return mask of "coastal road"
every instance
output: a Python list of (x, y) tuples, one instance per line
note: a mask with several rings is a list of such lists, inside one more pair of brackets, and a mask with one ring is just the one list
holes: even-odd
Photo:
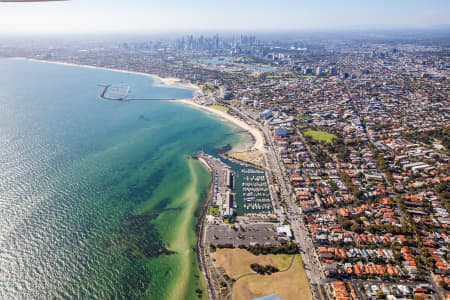
[(281, 157), (269, 131), (267, 128), (261, 128), (263, 131), (269, 146), (269, 159), (275, 167), (274, 170), (280, 184), (287, 209), (287, 216), (296, 241), (300, 248), (302, 257), (305, 267), (306, 274), (310, 280), (311, 287), (313, 288), (317, 286), (318, 292), (313, 289), (313, 295), (315, 298), (326, 299), (322, 287), (323, 283), (322, 274), (318, 267), (319, 265), (314, 246), (310, 240), (304, 224), (300, 210), (295, 201), (295, 197), (290, 184), (286, 184), (290, 178), (286, 178), (287, 174), (283, 164), (281, 162)]
[[(252, 118), (243, 111), (231, 106), (230, 108), (237, 114), (243, 118), (248, 123), (258, 128), (264, 135), (266, 141), (267, 149), (264, 154), (267, 166), (275, 176), (280, 187), (282, 197), (285, 201), (287, 210), (286, 212), (296, 243), (299, 245), (307, 276), (309, 278), (313, 293), (314, 298), (323, 300), (328, 298), (322, 287), (324, 283), (321, 272), (318, 267), (319, 265), (314, 246), (310, 240), (303, 222), (302, 215), (299, 208), (296, 204), (291, 185), (286, 183), (289, 179), (283, 165), (275, 144), (268, 128), (263, 127), (260, 123)], [(315, 285), (319, 288), (314, 289)]]
[(217, 178), (216, 171), (219, 169), (216, 162), (207, 155), (199, 153), (198, 156), (199, 161), (203, 163), (208, 169), (211, 174), (211, 183), (208, 198), (202, 213), (201, 221), (199, 222), (200, 226), (198, 229), (198, 239), (197, 246), (198, 258), (201, 270), (207, 280), (208, 294), (209, 295), (208, 299), (217, 300), (228, 299), (220, 292), (220, 283), (225, 281), (228, 293), (232, 299), (232, 287), (223, 276), (214, 266), (207, 241), (208, 224), (207, 216), (207, 212), (212, 203), (215, 192), (215, 187), (214, 183)]

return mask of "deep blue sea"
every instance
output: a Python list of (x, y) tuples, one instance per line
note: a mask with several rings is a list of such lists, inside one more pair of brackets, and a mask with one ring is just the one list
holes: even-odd
[(154, 87), (152, 78), (124, 73), (20, 60), (0, 59), (0, 299), (194, 299), (205, 298), (206, 293), (194, 253), (196, 215), (205, 198), (210, 178), (205, 168), (188, 157), (199, 150), (212, 151), (221, 147), (238, 143), (242, 137), (228, 134), (236, 129), (208, 114), (180, 103), (163, 101), (137, 101), (123, 102), (102, 100), (98, 97), (102, 90), (97, 84), (123, 84), (131, 86), (131, 98), (189, 98), (193, 94), (190, 90)]

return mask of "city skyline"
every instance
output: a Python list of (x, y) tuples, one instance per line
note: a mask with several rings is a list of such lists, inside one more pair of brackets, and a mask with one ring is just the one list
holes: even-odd
[(223, 1), (211, 3), (203, 0), (190, 3), (174, 0), (162, 3), (141, 3), (137, 1), (95, 1), (80, 0), (43, 3), (11, 3), (1, 2), (0, 7), (0, 32), (5, 34), (26, 33), (117, 33), (184, 30), (183, 31), (227, 30), (276, 31), (291, 30), (382, 29), (447, 27), (450, 16), (450, 2), (438, 0), (428, 1), (379, 1), (363, 3), (352, 0), (337, 4), (330, 0), (323, 1), (319, 4), (309, 1), (296, 2), (287, 0), (275, 2), (250, 0), (244, 3), (233, 0), (225, 2)]

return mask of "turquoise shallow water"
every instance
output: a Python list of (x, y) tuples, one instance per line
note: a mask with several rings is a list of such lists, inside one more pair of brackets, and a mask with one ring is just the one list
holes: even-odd
[[(96, 84), (129, 84), (132, 98), (186, 98), (193, 94), (187, 90), (153, 87), (151, 78), (123, 73), (17, 60), (0, 60), (0, 299), (38, 299), (61, 298), (109, 299), (114, 298), (147, 299), (168, 299), (177, 288), (180, 275), (187, 272), (189, 280), (183, 299), (196, 299), (203, 287), (193, 251), (186, 251), (190, 267), (186, 271), (174, 242), (180, 229), (191, 246), (194, 242), (194, 218), (184, 222), (190, 201), (201, 201), (209, 182), (209, 175), (197, 162), (190, 163), (186, 157), (200, 150), (210, 151), (228, 144), (235, 144), (243, 137), (228, 134), (235, 129), (205, 113), (176, 102), (152, 101), (113, 102), (98, 99), (101, 89)], [(186, 199), (182, 196), (194, 189), (196, 195)]]

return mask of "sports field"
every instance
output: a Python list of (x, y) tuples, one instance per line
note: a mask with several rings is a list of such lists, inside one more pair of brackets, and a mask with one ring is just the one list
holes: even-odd
[(284, 300), (296, 300), (300, 299), (305, 300), (313, 300), (309, 285), (302, 263), (301, 257), (297, 255), (292, 266), (288, 271), (275, 273), (269, 276), (265, 275), (253, 275), (239, 279), (233, 286), (233, 299), (238, 300), (249, 300), (275, 294), (279, 296)]
[(261, 255), (257, 256), (244, 249), (218, 249), (217, 251), (211, 254), (212, 258), (215, 259), (214, 264), (216, 268), (220, 267), (224, 268), (225, 272), (232, 278), (236, 278), (242, 275), (247, 274), (253, 272), (249, 266), (253, 263), (257, 263), (261, 265), (271, 265), (276, 267), (281, 270), (286, 269), (289, 265), (292, 255)]
[[(275, 273), (270, 275), (261, 275), (253, 274), (249, 264), (256, 263), (262, 265), (271, 265), (276, 267), (282, 271), (287, 269), (290, 265), (292, 259), (292, 255), (261, 255), (257, 256), (243, 249), (219, 249), (211, 255), (215, 261), (214, 264), (216, 268), (223, 268), (228, 276), (237, 280), (233, 286), (233, 299), (240, 300), (248, 300), (274, 294), (278, 295), (284, 300), (296, 300), (301, 299), (308, 300), (312, 300), (312, 297), (309, 285), (300, 255), (296, 256), (291, 266), (287, 271)], [(242, 276), (247, 274), (252, 274), (248, 276)]]
[(333, 141), (336, 137), (335, 135), (322, 131), (309, 130), (303, 132), (303, 135), (308, 136), (319, 142), (323, 141), (329, 143), (333, 143)]
[(226, 111), (224, 112), (228, 111), (228, 108), (224, 106), (218, 105), (212, 105), (209, 107), (222, 111)]

